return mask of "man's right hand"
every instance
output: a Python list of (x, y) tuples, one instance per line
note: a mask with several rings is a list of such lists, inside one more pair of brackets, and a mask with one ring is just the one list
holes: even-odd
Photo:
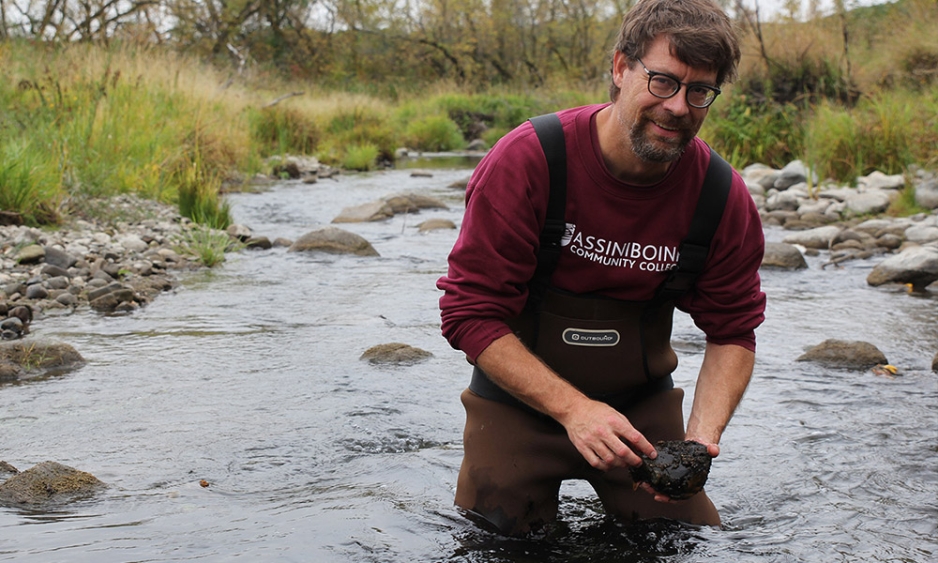
[(616, 467), (637, 466), (643, 462), (638, 454), (644, 454), (653, 460), (657, 455), (654, 447), (639, 431), (634, 428), (625, 416), (605, 403), (583, 397), (565, 414), (556, 418), (564, 426), (571, 441), (590, 465), (598, 469), (606, 471)]

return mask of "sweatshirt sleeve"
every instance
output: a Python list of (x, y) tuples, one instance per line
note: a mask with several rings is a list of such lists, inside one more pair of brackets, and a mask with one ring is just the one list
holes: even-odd
[(766, 297), (762, 290), (759, 272), (764, 252), (764, 235), (758, 211), (741, 177), (734, 171), (731, 192), (719, 227), (711, 244), (711, 256), (706, 269), (697, 280), (694, 289), (678, 301), (677, 306), (691, 315), (695, 323), (706, 335), (708, 342), (719, 344), (736, 344), (755, 352), (756, 345), (755, 330), (764, 320)]
[(534, 130), (528, 124), (501, 140), (478, 166), (467, 188), (466, 209), (458, 238), (450, 254), (447, 274), (438, 280), (437, 287), (444, 292), (440, 304), (443, 335), (453, 347), (463, 351), (471, 362), (493, 341), (511, 332), (504, 320), (519, 315), (527, 298), (527, 283), (536, 268), (536, 254), (539, 243), (539, 234), (546, 210), (547, 189), (545, 183), (547, 176), (546, 160), (538, 145), (530, 146)]

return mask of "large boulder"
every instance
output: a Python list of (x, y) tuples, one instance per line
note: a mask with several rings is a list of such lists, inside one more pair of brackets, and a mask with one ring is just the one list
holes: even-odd
[(28, 470), (16, 473), (0, 485), (0, 503), (19, 505), (39, 505), (51, 503), (62, 503), (87, 497), (104, 488), (105, 484), (89, 473), (52, 461), (47, 461), (38, 464)]
[(368, 241), (359, 235), (334, 227), (326, 227), (303, 235), (288, 248), (289, 252), (308, 251), (319, 251), (342, 254), (344, 253), (362, 256), (379, 256), (379, 254)]
[(885, 355), (873, 344), (861, 341), (848, 341), (833, 339), (828, 339), (806, 351), (802, 356), (798, 357), (796, 361), (808, 361), (818, 363), (830, 367), (835, 367), (849, 369), (867, 369), (879, 365), (884, 365), (889, 363)]
[(774, 242), (769, 242), (765, 244), (765, 251), (761, 266), (767, 268), (772, 268), (789, 270), (806, 269), (808, 266), (804, 257), (799, 249), (791, 244)]
[(21, 367), (20, 371), (8, 365), (3, 371), (11, 379), (25, 375), (31, 375), (52, 372), (60, 373), (70, 371), (84, 365), (85, 359), (69, 344), (19, 340), (12, 342), (0, 342), (0, 364), (11, 364)]
[(906, 283), (911, 284), (914, 291), (922, 291), (930, 284), (938, 280), (938, 249), (925, 246), (910, 246), (901, 252), (891, 256), (874, 267), (867, 277), (867, 283), (872, 286), (877, 286), (889, 283)]

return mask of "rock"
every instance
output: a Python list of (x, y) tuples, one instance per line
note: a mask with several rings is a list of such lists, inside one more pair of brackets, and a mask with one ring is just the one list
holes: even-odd
[(921, 244), (923, 244), (934, 241), (938, 241), (938, 226), (928, 225), (914, 225), (905, 230), (905, 239), (910, 242)]
[(91, 474), (51, 461), (47, 461), (12, 476), (0, 485), (0, 502), (17, 505), (31, 505), (68, 502), (89, 496), (105, 487), (104, 483)]
[(429, 219), (417, 225), (419, 232), (426, 232), (436, 230), (456, 229), (456, 225), (453, 221), (445, 219)]
[(332, 223), (347, 223), (370, 222), (385, 220), (394, 216), (394, 211), (388, 203), (382, 201), (378, 201), (345, 208), (332, 221)]
[(447, 207), (444, 203), (437, 199), (412, 193), (389, 196), (384, 201), (390, 205), (395, 214), (400, 213), (412, 213), (424, 209), (446, 209)]
[(918, 183), (915, 188), (915, 201), (917, 205), (927, 209), (938, 209), (938, 179), (932, 178)]
[(46, 264), (66, 270), (72, 267), (77, 263), (78, 259), (67, 252), (52, 246), (44, 246), (44, 260)]
[(432, 356), (430, 352), (401, 343), (387, 343), (374, 346), (365, 351), (359, 359), (366, 360), (373, 364), (411, 364), (416, 363)]
[[(27, 374), (25, 370), (19, 365), (11, 361), (0, 359), (0, 382), (14, 381)], [(6, 331), (0, 331), (1, 333)]]
[(465, 191), (471, 178), (467, 176), (466, 178), (452, 182), (446, 187), (453, 189)]
[(133, 290), (129, 288), (122, 288), (107, 293), (90, 301), (88, 306), (97, 311), (107, 313), (116, 311), (119, 305), (128, 302), (133, 302), (135, 295)]
[(829, 225), (802, 231), (796, 232), (786, 235), (783, 239), (784, 243), (801, 245), (807, 248), (824, 249), (828, 249), (832, 240), (841, 231), (840, 227), (833, 225)]
[(126, 250), (130, 252), (144, 252), (149, 246), (142, 238), (135, 234), (123, 234), (116, 237), (116, 242), (122, 246)]
[(848, 341), (833, 339), (829, 339), (809, 349), (806, 353), (799, 357), (796, 361), (809, 361), (832, 367), (852, 369), (868, 369), (880, 364), (885, 365), (889, 363), (884, 354), (871, 343), (860, 341)]
[(642, 454), (642, 465), (629, 468), (634, 481), (647, 483), (658, 492), (666, 495), (675, 500), (687, 499), (700, 492), (707, 481), (712, 461), (706, 446), (694, 441), (669, 441), (658, 442), (655, 447), (658, 455), (653, 461)]
[(476, 138), (469, 142), (465, 150), (472, 151), (488, 151), (489, 147), (487, 142), (480, 138)]
[(4, 210), (0, 210), (0, 226), (18, 226), (23, 224), (23, 220), (22, 216), (18, 213)]
[(797, 190), (793, 189), (778, 192), (768, 196), (765, 202), (765, 209), (769, 211), (789, 211), (796, 212), (801, 205), (801, 201), (807, 195)]
[(294, 161), (288, 161), (281, 164), (275, 165), (272, 169), (271, 175), (278, 178), (287, 179), (297, 179), (301, 177), (301, 172), (298, 163)]
[(803, 162), (799, 160), (795, 160), (786, 165), (779, 173), (773, 184), (774, 188), (780, 190), (786, 190), (790, 187), (799, 183), (804, 182), (808, 179), (809, 171)]
[(25, 297), (28, 299), (35, 300), (43, 299), (47, 298), (49, 294), (48, 290), (39, 283), (35, 283), (27, 286)]
[(251, 229), (244, 225), (238, 224), (232, 224), (227, 227), (226, 232), (229, 236), (242, 242), (249, 240), (253, 235)]
[(874, 267), (867, 277), (867, 283), (872, 286), (877, 286), (889, 283), (910, 283), (914, 291), (924, 291), (928, 285), (938, 280), (938, 248), (922, 246), (912, 246), (897, 254), (890, 256)]
[(45, 251), (43, 247), (37, 244), (30, 244), (20, 249), (16, 254), (14, 258), (15, 261), (20, 264), (31, 264), (40, 262), (45, 257)]
[(891, 189), (895, 190), (903, 188), (905, 184), (905, 180), (903, 174), (887, 175), (879, 171), (874, 171), (866, 176), (857, 177), (857, 186), (862, 191)]
[(936, 354), (932, 361), (932, 371), (937, 372), (938, 372), (938, 353), (936, 353)]
[(0, 479), (5, 480), (11, 476), (19, 473), (19, 470), (7, 462), (5, 461), (0, 461)]
[(806, 261), (800, 250), (796, 247), (790, 244), (784, 243), (769, 242), (765, 244), (765, 252), (761, 267), (784, 269), (789, 270), (806, 269), (808, 266)]
[(255, 236), (244, 241), (245, 247), (246, 249), (257, 250), (268, 250), (272, 248), (272, 244), (268, 237), (262, 236)]
[(320, 251), (332, 253), (348, 253), (363, 256), (379, 256), (379, 254), (367, 240), (356, 234), (334, 227), (328, 227), (304, 234), (289, 247), (288, 251), (292, 252), (303, 251)]
[(882, 190), (876, 190), (861, 193), (859, 192), (851, 195), (844, 201), (846, 209), (851, 215), (860, 216), (885, 212), (889, 206), (894, 195)]
[(85, 360), (72, 346), (62, 343), (52, 343), (36, 341), (27, 342), (19, 341), (15, 342), (0, 342), (0, 362), (4, 361), (13, 363), (23, 368), (27, 374), (34, 375), (34, 372), (44, 373), (49, 372), (60, 373), (70, 371), (84, 365)]

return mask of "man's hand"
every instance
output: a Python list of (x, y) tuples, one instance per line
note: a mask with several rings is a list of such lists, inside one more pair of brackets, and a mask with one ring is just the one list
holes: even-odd
[(476, 363), (502, 388), (531, 407), (551, 417), (564, 426), (571, 441), (591, 466), (603, 470), (619, 467), (640, 465), (639, 453), (655, 458), (657, 453), (651, 443), (635, 429), (626, 417), (605, 403), (592, 400), (554, 372), (529, 351), (514, 334), (508, 334), (496, 340), (478, 356)]
[(557, 419), (564, 426), (572, 443), (591, 466), (604, 471), (617, 467), (638, 466), (643, 462), (636, 450), (653, 459), (658, 455), (653, 446), (639, 431), (635, 429), (626, 417), (605, 403), (588, 399), (584, 397), (564, 416)]

